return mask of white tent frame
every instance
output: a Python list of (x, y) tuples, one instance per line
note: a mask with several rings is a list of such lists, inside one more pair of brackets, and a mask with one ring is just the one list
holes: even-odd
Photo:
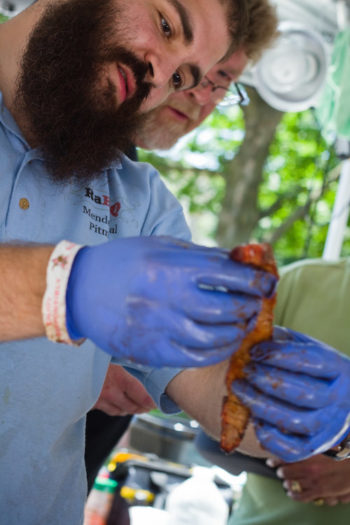
[(339, 259), (349, 216), (350, 208), (350, 159), (343, 161), (342, 170), (339, 182), (334, 206), (333, 208), (331, 221), (329, 226), (325, 245), (323, 255), (323, 259), (330, 261), (335, 261)]

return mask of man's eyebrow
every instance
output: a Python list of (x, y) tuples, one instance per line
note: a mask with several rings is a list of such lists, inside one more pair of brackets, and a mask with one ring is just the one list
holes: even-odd
[(176, 10), (179, 16), (181, 23), (185, 41), (188, 44), (192, 43), (193, 39), (193, 31), (191, 19), (188, 10), (184, 6), (179, 0), (167, 0)]
[(189, 67), (190, 67), (191, 74), (193, 78), (193, 85), (189, 88), (186, 89), (191, 89), (197, 86), (202, 78), (203, 75), (198, 66), (194, 65), (190, 65)]

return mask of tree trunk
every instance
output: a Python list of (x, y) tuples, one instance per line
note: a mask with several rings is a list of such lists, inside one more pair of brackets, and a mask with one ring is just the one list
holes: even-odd
[(263, 169), (268, 153), (270, 145), (274, 137), (276, 129), (282, 117), (283, 113), (272, 108), (263, 101), (254, 88), (246, 88), (250, 98), (249, 106), (243, 107), (245, 123), (245, 136), (240, 148), (234, 158), (225, 166), (226, 190), (219, 219), (216, 237), (218, 244), (223, 247), (231, 248), (235, 245), (247, 242), (251, 239), (252, 233), (259, 219), (258, 193), (263, 175)]

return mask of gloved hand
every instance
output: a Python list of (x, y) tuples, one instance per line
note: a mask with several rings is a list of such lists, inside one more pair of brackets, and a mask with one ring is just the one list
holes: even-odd
[(257, 344), (251, 351), (252, 360), (244, 369), (246, 376), (244, 380), (238, 380), (233, 383), (232, 389), (242, 402), (250, 408), (255, 426), (256, 434), (262, 446), (267, 450), (286, 461), (298, 461), (330, 449), (341, 442), (350, 430), (350, 359), (323, 343), (305, 335), (275, 326), (273, 340)]
[(95, 247), (84, 247), (78, 253), (74, 261), (68, 283), (66, 299), (68, 332), (72, 339), (87, 337), (106, 352), (119, 359), (130, 360), (155, 367), (171, 366), (178, 367), (206, 366), (224, 360), (238, 347), (246, 331), (250, 330), (261, 307), (261, 297), (272, 292), (275, 286), (275, 279), (269, 274), (229, 260), (228, 252), (220, 249), (204, 247), (166, 237), (135, 237), (115, 240)]

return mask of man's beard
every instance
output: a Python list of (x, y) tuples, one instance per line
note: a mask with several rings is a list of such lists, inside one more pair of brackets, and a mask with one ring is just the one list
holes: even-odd
[(156, 149), (161, 150), (167, 150), (174, 146), (177, 141), (184, 135), (186, 134), (186, 128), (184, 122), (178, 122), (168, 118), (165, 123), (164, 119), (160, 120), (158, 112), (162, 112), (162, 108), (156, 108), (148, 114), (146, 114), (144, 120), (137, 129), (134, 140), (135, 144), (145, 149), (150, 150)]
[[(150, 92), (150, 85), (144, 82), (147, 66), (126, 49), (115, 44), (127, 30), (120, 29), (122, 14), (121, 10), (116, 8), (117, 0), (69, 0), (48, 8), (31, 35), (22, 63), (16, 98), (16, 103), (25, 119), (26, 125), (24, 131), (30, 142), (42, 150), (48, 169), (55, 181), (64, 181), (76, 178), (85, 182), (96, 176), (127, 149), (141, 118), (138, 112), (140, 105)], [(125, 64), (133, 71), (137, 85), (136, 94), (118, 106), (114, 85), (104, 76), (103, 69), (111, 63)]]

